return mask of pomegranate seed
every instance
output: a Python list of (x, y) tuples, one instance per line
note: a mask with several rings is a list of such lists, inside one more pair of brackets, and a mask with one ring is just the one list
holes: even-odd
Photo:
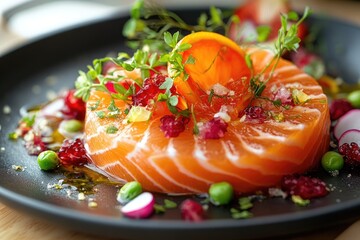
[[(155, 100), (159, 93), (163, 93), (166, 91), (158, 88), (164, 83), (166, 77), (160, 74), (156, 74), (144, 80), (144, 83), (142, 88), (132, 97), (134, 106), (146, 106), (150, 104), (151, 104), (151, 100)], [(170, 90), (173, 92), (175, 91), (175, 87), (174, 87)]]
[(86, 152), (85, 148), (81, 139), (70, 140), (68, 139), (63, 142), (63, 144), (60, 149), (58, 154), (60, 161), (61, 165), (73, 165), (77, 166), (86, 164), (89, 160), (89, 158)]
[(246, 117), (245, 120), (254, 123), (262, 123), (266, 120), (266, 116), (267, 117), (263, 108), (259, 106), (249, 106), (251, 107), (247, 107), (240, 115), (244, 115), (244, 113)]
[(202, 205), (195, 201), (190, 199), (186, 199), (181, 205), (180, 207), (182, 219), (190, 221), (198, 222), (203, 220), (204, 218), (204, 211)]
[(211, 120), (205, 123), (199, 127), (199, 136), (204, 139), (217, 139), (222, 138), (227, 130), (228, 125), (224, 120), (219, 117), (216, 117)]
[(335, 99), (337, 100), (333, 100), (330, 105), (330, 114), (331, 120), (336, 120), (340, 118), (342, 116), (349, 111), (353, 109), (353, 107), (350, 102), (349, 102), (345, 99)]
[(65, 109), (62, 110), (63, 114), (67, 116), (69, 118), (74, 118), (80, 120), (84, 120), (86, 111), (86, 105), (84, 101), (81, 99), (74, 96), (76, 90), (69, 90), (66, 95), (64, 99), (65, 105)]
[(189, 122), (189, 118), (181, 117), (177, 117), (173, 115), (164, 115), (160, 120), (161, 123), (160, 128), (165, 134), (165, 136), (169, 138), (173, 137), (177, 137), (180, 133), (184, 131), (185, 129), (186, 124)]
[(324, 182), (317, 178), (313, 178), (306, 176), (299, 176), (301, 177), (293, 176), (287, 176), (283, 178), (282, 183), (282, 189), (286, 192), (291, 195), (297, 195), (301, 197), (303, 199), (310, 199), (315, 198), (322, 197), (328, 194), (328, 191)]
[(343, 155), (348, 162), (353, 163), (360, 163), (360, 148), (358, 144), (354, 142), (349, 143), (351, 144), (345, 143), (339, 147), (339, 153)]

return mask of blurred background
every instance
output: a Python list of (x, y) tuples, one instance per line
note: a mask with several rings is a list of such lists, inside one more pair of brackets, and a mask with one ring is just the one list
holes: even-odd
[[(0, 55), (29, 40), (37, 38), (56, 31), (93, 21), (103, 18), (112, 14), (118, 14), (121, 12), (126, 12), (135, 0), (36, 0), (0, 0)], [(296, 10), (302, 10), (304, 6), (308, 5), (318, 14), (323, 14), (360, 24), (360, 1), (334, 0), (289, 0)], [(237, 6), (244, 0), (180, 0), (150, 0), (163, 5), (174, 7), (190, 7), (211, 5), (222, 6)]]

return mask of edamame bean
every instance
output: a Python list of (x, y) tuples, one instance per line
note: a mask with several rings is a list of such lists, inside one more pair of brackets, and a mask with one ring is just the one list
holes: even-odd
[(218, 182), (220, 183), (215, 183), (210, 186), (209, 191), (210, 201), (215, 205), (224, 205), (228, 204), (232, 200), (234, 193), (232, 185), (226, 182)]
[(49, 150), (45, 151), (44, 151), (39, 154), (37, 160), (39, 166), (41, 170), (46, 170), (44, 171), (56, 169), (59, 164), (59, 159), (57, 153), (53, 151)]

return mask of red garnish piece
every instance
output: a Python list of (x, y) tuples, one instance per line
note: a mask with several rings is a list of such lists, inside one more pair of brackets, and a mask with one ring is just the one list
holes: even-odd
[(259, 106), (252, 106), (248, 107), (240, 114), (242, 117), (245, 113), (245, 121), (249, 121), (253, 123), (262, 123), (265, 121), (267, 117), (265, 112), (263, 108)]
[(186, 199), (181, 205), (180, 207), (182, 219), (189, 221), (191, 221), (198, 222), (203, 220), (204, 218), (204, 210), (202, 206), (202, 205), (195, 201), (190, 199)]
[(322, 197), (328, 194), (328, 191), (324, 182), (317, 178), (314, 178), (306, 176), (287, 176), (283, 178), (282, 183), (282, 189), (286, 192), (291, 195), (295, 195), (299, 196), (303, 199), (310, 199), (315, 198)]
[(273, 93), (273, 100), (276, 101), (281, 101), (281, 104), (284, 105), (294, 105), (291, 92), (290, 91), (290, 90), (284, 87), (280, 87), (278, 90)]
[(186, 124), (189, 122), (189, 118), (183, 117), (181, 116), (177, 117), (173, 115), (164, 115), (160, 120), (161, 123), (160, 128), (165, 134), (165, 137), (171, 138), (172, 137), (177, 137), (180, 133), (184, 131), (185, 129)]
[(33, 140), (25, 142), (25, 147), (29, 155), (38, 155), (42, 152), (46, 150), (47, 150), (47, 148), (44, 142), (42, 141), (41, 136), (35, 135), (34, 136)]
[[(155, 100), (159, 93), (165, 93), (165, 89), (159, 89), (159, 88), (165, 81), (165, 76), (160, 74), (156, 74), (144, 80), (143, 87), (137, 92), (132, 97), (134, 106), (147, 106), (152, 104), (151, 100), (152, 101)], [(175, 91), (175, 87), (172, 87), (171, 92)]]
[(300, 47), (296, 53), (291, 53), (291, 59), (295, 65), (302, 69), (306, 66), (310, 64), (311, 62), (319, 59), (320, 58), (313, 53), (309, 52), (305, 49), (306, 48)]
[(222, 119), (218, 117), (217, 117), (207, 122), (203, 123), (203, 125), (199, 126), (199, 134), (200, 138), (207, 139), (217, 139), (222, 138), (227, 130), (228, 124)]
[(358, 144), (354, 142), (349, 143), (351, 144), (345, 143), (339, 147), (339, 153), (342, 154), (349, 163), (353, 163), (360, 164), (360, 148)]
[(75, 96), (75, 92), (76, 90), (72, 89), (74, 90), (69, 90), (64, 98), (65, 107), (64, 108), (62, 111), (62, 113), (68, 118), (74, 119), (73, 118), (80, 120), (84, 120), (86, 111), (86, 103), (81, 99)]
[(336, 120), (343, 116), (344, 114), (353, 109), (353, 107), (350, 102), (349, 102), (345, 99), (336, 99), (332, 101), (330, 105), (330, 114), (331, 120)]
[(71, 139), (66, 139), (60, 149), (58, 154), (60, 161), (61, 165), (73, 165), (77, 166), (86, 164), (89, 160), (89, 158), (87, 154), (83, 143), (81, 139), (69, 140)]

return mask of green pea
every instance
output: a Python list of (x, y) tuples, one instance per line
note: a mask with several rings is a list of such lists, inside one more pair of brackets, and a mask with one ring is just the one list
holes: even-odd
[(83, 123), (81, 121), (74, 119), (70, 119), (72, 120), (64, 120), (62, 124), (63, 124), (63, 129), (68, 132), (70, 132), (72, 133), (81, 131), (83, 128)]
[(347, 98), (349, 102), (354, 106), (352, 107), (359, 108), (360, 108), (360, 90), (356, 90), (356, 91), (351, 92), (348, 96)]
[(228, 204), (232, 200), (234, 193), (232, 185), (226, 182), (218, 182), (220, 183), (215, 183), (210, 186), (209, 191), (210, 200), (213, 204), (218, 206), (220, 205), (224, 205)]
[(324, 169), (329, 172), (334, 171), (338, 171), (342, 169), (344, 165), (344, 160), (341, 154), (338, 153), (334, 151), (329, 151), (323, 155), (321, 162)]
[(41, 170), (46, 170), (44, 171), (56, 169), (58, 167), (59, 163), (59, 159), (57, 153), (53, 151), (49, 150), (45, 151), (44, 151), (39, 154), (37, 160), (39, 166)]
[(132, 181), (127, 183), (122, 187), (118, 193), (117, 199), (120, 203), (124, 204), (130, 201), (142, 193), (142, 187), (140, 183), (136, 181)]

